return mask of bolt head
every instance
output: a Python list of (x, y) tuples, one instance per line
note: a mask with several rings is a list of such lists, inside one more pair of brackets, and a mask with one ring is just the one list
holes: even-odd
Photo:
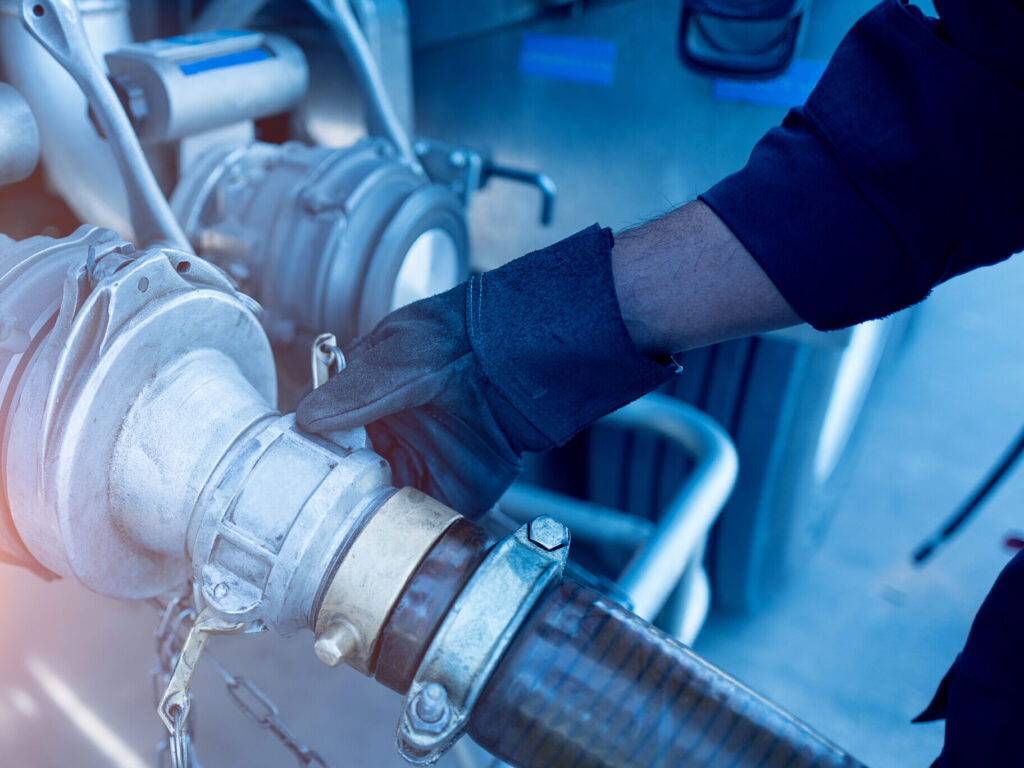
[(530, 522), (528, 529), (528, 537), (531, 542), (547, 551), (555, 551), (569, 544), (569, 530), (561, 523), (548, 515), (543, 515)]
[(216, 584), (213, 590), (213, 596), (218, 599), (226, 597), (230, 593), (230, 588), (228, 584), (224, 582)]

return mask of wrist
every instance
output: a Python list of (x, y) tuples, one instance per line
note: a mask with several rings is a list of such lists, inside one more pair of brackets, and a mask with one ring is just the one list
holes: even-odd
[(620, 313), (611, 271), (611, 233), (595, 225), (543, 250), (535, 252), (469, 281), (467, 300), (467, 326), (471, 347), (489, 383), (531, 428), (516, 430), (527, 438), (518, 442), (529, 450), (541, 450), (564, 442), (586, 425), (667, 381), (675, 371), (675, 366), (662, 365), (647, 358), (634, 346)]

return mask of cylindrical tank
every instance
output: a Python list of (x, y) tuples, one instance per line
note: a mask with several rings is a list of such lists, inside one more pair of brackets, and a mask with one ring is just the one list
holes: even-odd
[(34, 170), (39, 158), (39, 138), (38, 127), (30, 108), (22, 96), (12, 87), (5, 83), (0, 83), (0, 185), (13, 183), (27, 178)]

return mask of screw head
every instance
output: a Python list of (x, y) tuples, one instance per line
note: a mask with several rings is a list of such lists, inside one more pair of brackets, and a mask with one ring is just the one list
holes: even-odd
[(224, 582), (216, 584), (213, 590), (213, 596), (218, 599), (226, 597), (230, 591), (230, 588), (228, 584)]
[(530, 522), (528, 528), (528, 537), (531, 542), (547, 551), (555, 551), (569, 544), (569, 531), (562, 523), (547, 515), (543, 515)]

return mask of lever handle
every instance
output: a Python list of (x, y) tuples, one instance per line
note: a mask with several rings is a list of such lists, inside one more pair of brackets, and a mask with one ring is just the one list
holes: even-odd
[(542, 201), (540, 219), (541, 224), (547, 226), (552, 222), (557, 190), (556, 184), (550, 176), (541, 172), (534, 172), (487, 162), (482, 170), (483, 182), (492, 177), (497, 177), (531, 185), (537, 188), (541, 192)]

